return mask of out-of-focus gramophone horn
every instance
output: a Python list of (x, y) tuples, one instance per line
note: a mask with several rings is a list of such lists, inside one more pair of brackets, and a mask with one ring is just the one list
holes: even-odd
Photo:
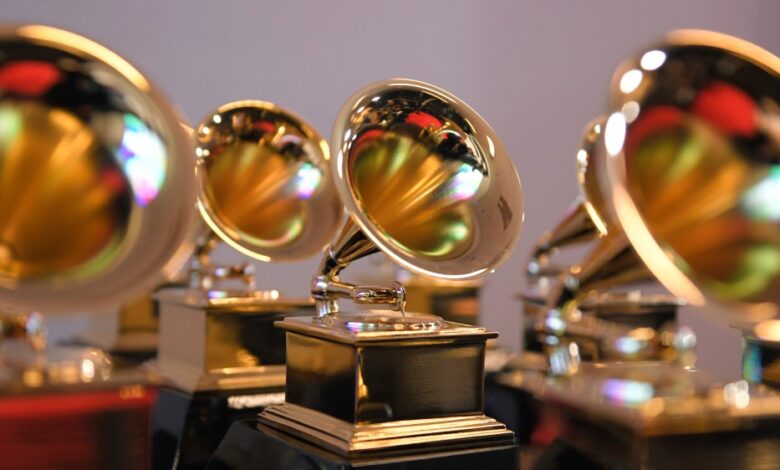
[[(378, 287), (352, 285), (340, 278), (341, 271), (357, 258), (381, 251), (409, 271), (446, 279), (467, 279), (486, 274), (507, 258), (515, 243), (523, 219), (521, 189), (518, 176), (500, 141), (482, 118), (456, 97), (427, 83), (394, 78), (359, 90), (343, 107), (336, 121), (333, 137), (335, 157), (332, 165), (337, 187), (351, 217), (336, 242), (331, 245), (312, 283), (312, 294), (318, 304), (316, 318), (290, 317), (278, 324), (286, 330), (288, 353), (285, 403), (267, 408), (260, 416), (260, 433), (256, 424), (236, 423), (213, 459), (239, 469), (252, 462), (252, 449), (261, 449), (268, 468), (295, 461), (331, 466), (346, 459), (352, 464), (369, 460), (375, 462), (402, 456), (409, 461), (424, 460), (450, 468), (459, 461), (467, 467), (490, 464), (509, 469), (516, 466), (512, 432), (483, 413), (483, 376), (486, 339), (497, 336), (479, 327), (446, 322), (436, 316), (404, 311), (404, 286)], [(340, 313), (337, 300), (346, 298), (358, 303), (388, 306), (391, 310)], [(243, 433), (256, 439), (275, 442), (271, 447), (249, 446), (234, 439)]]
[[(613, 185), (612, 199), (615, 213), (643, 261), (669, 290), (696, 305), (704, 305), (708, 300), (727, 305), (733, 322), (741, 325), (746, 339), (744, 371), (747, 379), (778, 384), (776, 351), (779, 338), (774, 324), (780, 298), (780, 142), (780, 58), (746, 41), (714, 33), (686, 31), (671, 35), (673, 49), (647, 52), (638, 63), (624, 63), (614, 76), (612, 96), (614, 111), (605, 130), (605, 152), (610, 163), (608, 169)], [(686, 91), (686, 100), (673, 96), (668, 90), (675, 86)], [(654, 65), (650, 71), (641, 63)]]
[[(192, 147), (169, 104), (137, 69), (109, 50), (81, 36), (46, 26), (26, 25), (0, 29), (0, 301), (8, 318), (19, 312), (83, 312), (117, 304), (146, 290), (175, 267), (195, 206)], [(4, 341), (3, 372), (0, 376), (0, 468), (76, 466), (80, 468), (142, 468), (148, 465), (148, 414), (153, 395), (138, 378), (110, 368), (87, 348), (58, 358), (50, 348), (37, 353), (27, 364), (17, 364), (22, 355), (7, 351), (10, 341)], [(68, 426), (52, 426), (52, 422), (68, 422)], [(50, 413), (40, 413), (43, 404)], [(110, 414), (117, 419), (104, 420)]]
[[(609, 174), (608, 198), (622, 233), (605, 237), (579, 268), (566, 276), (550, 305), (546, 327), (553, 331), (566, 325), (586, 285), (597, 283), (599, 271), (632, 247), (658, 279), (674, 294), (695, 305), (703, 305), (708, 298), (733, 306), (734, 318), (749, 321), (774, 316), (779, 298), (780, 260), (780, 230), (776, 207), (780, 134), (778, 128), (778, 58), (758, 47), (729, 36), (699, 31), (672, 32), (664, 48), (648, 51), (639, 58), (623, 64), (617, 72), (612, 86), (612, 112), (608, 118), (600, 148)], [(560, 349), (559, 372), (571, 372), (570, 358)]]
[[(592, 359), (605, 359), (614, 353), (621, 359), (645, 359), (675, 356), (674, 351), (667, 348), (639, 355), (626, 354), (613, 344), (601, 344), (605, 342), (631, 342), (630, 338), (638, 332), (644, 335), (648, 328), (658, 329), (661, 325), (675, 319), (678, 300), (671, 296), (662, 294), (650, 295), (643, 292), (638, 283), (652, 280), (653, 276), (630, 248), (621, 258), (599, 268), (598, 278), (583, 286), (578, 307), (580, 312), (572, 316), (566, 324), (566, 337), (576, 338), (580, 356)], [(523, 302), (526, 328), (526, 345), (536, 350), (539, 346), (536, 336), (537, 324), (546, 312), (546, 305), (555, 280), (569, 268), (552, 265), (550, 258), (559, 248), (576, 243), (593, 242), (613, 232), (621, 232), (621, 227), (616, 224), (604, 198), (602, 187), (606, 178), (606, 169), (597, 150), (607, 117), (594, 120), (585, 127), (577, 155), (577, 174), (581, 193), (573, 207), (553, 230), (545, 233), (535, 246), (528, 264), (527, 273), (531, 286), (520, 296)], [(612, 323), (605, 323), (602, 319), (609, 319)]]
[[(630, 244), (655, 276), (673, 293), (702, 308), (703, 312), (751, 324), (748, 331), (759, 338), (776, 338), (778, 324), (766, 319), (776, 315), (780, 300), (780, 198), (780, 59), (761, 48), (733, 37), (705, 31), (679, 31), (668, 34), (665, 41), (634, 56), (619, 67), (612, 82), (610, 112), (598, 151), (607, 165), (607, 200), (626, 239), (601, 243), (580, 269), (565, 278), (547, 321), (566, 321), (579, 297), (578, 283), (587, 284), (600, 265)], [(536, 391), (555, 413), (556, 442), (541, 459), (552, 468), (564, 458), (568, 462), (586, 459), (611, 468), (684, 468), (692, 466), (727, 468), (756, 468), (780, 458), (777, 443), (780, 403), (776, 393), (742, 380), (724, 385), (716, 383), (702, 370), (657, 362), (581, 365), (582, 373), (546, 380)], [(561, 372), (571, 372), (561, 359)], [(631, 446), (615, 446), (616, 438)], [(651, 341), (637, 347), (653, 347)]]
[(593, 150), (603, 129), (605, 117), (595, 119), (587, 125), (583, 133), (581, 144), (576, 156), (577, 172), (580, 193), (561, 221), (551, 230), (544, 233), (536, 243), (527, 265), (527, 279), (532, 286), (541, 278), (548, 276), (558, 277), (561, 268), (556, 269), (551, 263), (551, 256), (559, 249), (572, 244), (591, 241), (606, 234), (611, 224), (608, 209), (603, 198), (598, 175), (599, 166), (592, 160), (595, 158)]
[(214, 263), (209, 254), (222, 241), (246, 256), (265, 262), (292, 262), (320, 253), (342, 223), (344, 211), (330, 175), (329, 147), (316, 131), (300, 117), (272, 103), (260, 101), (237, 101), (222, 106), (207, 116), (195, 130), (197, 167), (196, 171), (199, 184), (198, 207), (209, 230), (202, 232), (191, 264), (191, 287), (183, 291), (168, 290), (160, 292), (160, 341), (157, 365), (172, 387), (161, 390), (160, 403), (171, 405), (156, 418), (155, 443), (157, 465), (161, 468), (203, 468), (232, 421), (253, 417), (265, 406), (284, 401), (285, 353), (284, 332), (273, 327), (274, 321), (293, 315), (314, 315), (314, 302), (309, 298), (290, 298), (275, 290), (255, 291), (253, 264), (225, 266)]

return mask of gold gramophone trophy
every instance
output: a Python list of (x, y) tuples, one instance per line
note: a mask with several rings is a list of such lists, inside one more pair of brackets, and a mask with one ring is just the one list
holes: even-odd
[[(623, 257), (603, 266), (588, 284), (578, 286), (581, 297), (577, 306), (578, 312), (567, 320), (565, 335), (576, 342), (579, 358), (589, 360), (629, 360), (658, 358), (667, 359), (675, 355), (673, 349), (663, 348), (653, 351), (642, 349), (639, 355), (632, 355), (632, 336), (644, 334), (633, 330), (648, 328), (658, 331), (676, 322), (676, 314), (680, 301), (673, 296), (647, 292), (648, 282), (655, 279), (630, 248)], [(527, 272), (529, 287), (521, 296), (524, 306), (526, 350), (542, 352), (542, 347), (537, 338), (539, 329), (546, 329), (540, 323), (547, 311), (545, 307), (555, 282), (563, 271), (580, 269), (579, 264), (564, 268), (552, 263), (552, 256), (561, 249), (574, 244), (593, 243), (612, 232), (621, 232), (620, 227), (613, 221), (601, 187), (605, 179), (604, 166), (598, 159), (596, 147), (606, 122), (604, 117), (594, 120), (586, 126), (577, 155), (577, 172), (580, 194), (573, 206), (553, 230), (546, 232), (536, 244), (528, 263)]]
[[(619, 67), (612, 83), (611, 108), (597, 152), (604, 157), (608, 178), (607, 201), (621, 232), (607, 233), (579, 267), (563, 276), (548, 307), (549, 343), (554, 343), (556, 324), (567, 321), (582, 298), (580, 287), (632, 247), (646, 265), (672, 293), (706, 309), (710, 303), (723, 304), (733, 317), (752, 324), (777, 314), (780, 271), (775, 260), (780, 250), (780, 227), (777, 214), (777, 176), (780, 139), (776, 124), (780, 115), (780, 59), (754, 45), (732, 37), (705, 31), (678, 31), (669, 34), (663, 44), (645, 51)], [(535, 468), (557, 468), (564, 460), (574, 458), (601, 468), (682, 468), (693, 464), (708, 468), (757, 468), (780, 460), (780, 397), (763, 387), (740, 381), (720, 386), (698, 370), (672, 363), (581, 364), (559, 349), (553, 372), (562, 374), (546, 382), (539, 394), (556, 416), (559, 441), (540, 457)], [(653, 348), (657, 343), (652, 339), (636, 344), (640, 348)]]
[[(565, 248), (596, 243), (610, 232), (620, 231), (620, 226), (613, 221), (601, 186), (606, 178), (605, 169), (598, 160), (601, 156), (596, 151), (607, 118), (598, 118), (589, 123), (584, 130), (576, 156), (576, 168), (580, 194), (560, 222), (537, 241), (527, 264), (527, 289), (519, 296), (523, 306), (524, 344), (521, 352), (512, 356), (501, 371), (488, 377), (486, 409), (489, 415), (499, 419), (514, 430), (520, 444), (545, 445), (554, 434), (545, 431), (546, 421), (540, 409), (539, 391), (544, 385), (554, 357), (545, 355), (556, 349), (544, 343), (545, 318), (549, 299), (562, 272), (578, 269), (578, 263), (568, 267), (555, 257)], [(671, 344), (678, 333), (671, 330), (675, 325), (679, 300), (668, 294), (651, 293), (655, 287), (648, 282), (654, 279), (635, 254), (624, 258), (623, 262), (601, 268), (598, 286), (585, 285), (576, 310), (558, 336), (554, 338), (556, 348), (568, 348), (576, 351), (575, 360), (588, 362), (692, 360), (695, 338), (689, 330), (681, 330), (688, 338), (688, 348), (674, 348), (670, 343), (657, 348), (639, 348), (640, 341), (649, 336), (664, 335)]]
[[(486, 340), (497, 335), (482, 328), (443, 321), (435, 316), (405, 311), (404, 286), (380, 287), (353, 285), (341, 279), (342, 270), (358, 258), (381, 251), (404, 268), (417, 273), (447, 279), (469, 279), (488, 273), (509, 255), (522, 223), (522, 196), (517, 174), (499, 139), (479, 115), (453, 95), (426, 83), (396, 78), (360, 89), (343, 107), (334, 126), (332, 172), (350, 218), (336, 241), (329, 247), (311, 286), (317, 309), (316, 317), (288, 317), (277, 324), (287, 332), (287, 378), (285, 403), (266, 408), (257, 421), (234, 424), (210, 463), (211, 468), (461, 468), (475, 468), (486, 464), (515, 469), (516, 459), (513, 433), (483, 413), (483, 377)], [(338, 299), (349, 299), (356, 303), (388, 306), (389, 310), (340, 312)]]
[(203, 468), (233, 420), (253, 417), (266, 406), (283, 402), (285, 378), (285, 334), (273, 324), (287, 316), (315, 314), (312, 299), (281, 296), (278, 290), (256, 291), (253, 264), (226, 266), (215, 263), (209, 254), (222, 241), (241, 253), (263, 262), (288, 262), (302, 259), (322, 251), (342, 222), (343, 209), (330, 176), (328, 145), (311, 126), (294, 114), (271, 103), (259, 101), (240, 101), (226, 104), (207, 116), (195, 131), (199, 190), (198, 207), (209, 229), (201, 231), (192, 262), (190, 289), (162, 290), (157, 297), (160, 303), (160, 342), (156, 368), (171, 384), (160, 392), (160, 404), (155, 426), (155, 463), (158, 468)]
[(155, 395), (155, 381), (137, 369), (123, 370), (113, 366), (108, 356), (93, 348), (42, 347), (40, 313), (98, 311), (139, 295), (173, 270), (194, 213), (193, 149), (169, 104), (137, 69), (109, 50), (76, 34), (45, 26), (27, 25), (0, 28), (0, 271), (0, 299), (3, 328), (0, 357), (0, 468), (148, 468), (150, 457), (149, 427)]

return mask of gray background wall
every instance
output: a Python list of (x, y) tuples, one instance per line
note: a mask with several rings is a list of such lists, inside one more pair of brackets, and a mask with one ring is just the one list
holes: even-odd
[[(587, 1), (538, 0), (530, 1), (397, 0), (384, 2), (335, 0), (318, 2), (205, 1), (0, 0), (0, 22), (40, 22), (73, 30), (105, 44), (147, 72), (191, 120), (197, 120), (218, 105), (231, 100), (256, 98), (273, 101), (297, 111), (328, 136), (339, 105), (357, 88), (369, 82), (394, 76), (405, 76), (435, 83), (457, 94), (483, 114), (506, 143), (523, 181), (526, 200), (526, 225), (514, 256), (487, 281), (483, 302), (485, 324), (501, 333), (502, 343), (516, 348), (520, 341), (519, 307), (513, 296), (522, 287), (523, 262), (534, 239), (555, 223), (577, 193), (573, 157), (583, 124), (604, 111), (608, 82), (616, 63), (674, 28), (706, 28), (737, 35), (780, 54), (780, 3), (775, 0), (692, 1), (672, 0), (638, 1), (591, 0)], [(737, 374), (739, 343), (737, 335), (713, 321), (707, 313), (687, 310), (683, 320), (699, 329), (701, 365), (725, 378)], [(287, 294), (305, 294), (310, 276), (318, 260), (282, 266), (258, 266), (260, 286), (281, 286)], [(59, 332), (81, 328), (84, 321), (54, 321)], [(224, 261), (240, 259), (226, 248), (218, 255)]]

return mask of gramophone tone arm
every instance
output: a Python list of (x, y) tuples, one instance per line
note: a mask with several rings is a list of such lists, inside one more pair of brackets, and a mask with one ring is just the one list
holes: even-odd
[[(406, 303), (406, 292), (403, 286), (397, 282), (390, 288), (371, 286), (360, 286), (331, 279), (324, 276), (317, 276), (312, 283), (312, 296), (320, 305), (330, 305), (335, 303), (334, 301), (340, 298), (347, 298), (358, 304), (390, 305), (393, 310), (403, 311)], [(320, 314), (333, 314), (337, 311), (321, 311)]]
[(648, 270), (639, 259), (624, 235), (619, 232), (609, 232), (586, 257), (582, 264), (573, 266), (561, 275), (551, 291), (547, 303), (547, 311), (541, 330), (543, 343), (554, 347), (550, 358), (551, 372), (556, 375), (570, 375), (578, 370), (579, 359), (575, 352), (569, 353), (567, 348), (557, 348), (562, 343), (559, 338), (566, 334), (569, 323), (577, 322), (580, 318), (579, 305), (582, 299), (592, 290), (598, 288), (607, 288), (626, 283), (646, 279)]
[[(568, 342), (560, 340), (567, 337), (575, 342), (579, 339), (584, 339), (595, 341), (599, 346), (599, 351), (604, 354), (606, 359), (623, 361), (630, 360), (663, 360), (676, 359), (685, 365), (689, 364), (696, 341), (696, 337), (693, 331), (687, 327), (682, 327), (675, 330), (666, 328), (659, 330), (647, 327), (627, 327), (589, 315), (580, 315), (576, 320), (572, 319), (566, 323), (565, 331), (562, 335), (558, 333), (555, 341), (548, 341), (548, 346), (551, 351), (562, 344), (569, 349)], [(536, 326), (542, 334), (551, 335), (550, 331), (545, 332), (546, 325), (540, 324)]]

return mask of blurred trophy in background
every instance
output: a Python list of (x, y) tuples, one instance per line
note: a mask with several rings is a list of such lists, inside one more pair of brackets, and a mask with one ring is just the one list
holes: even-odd
[(190, 274), (190, 288), (160, 291), (160, 342), (156, 368), (170, 384), (161, 391), (155, 426), (155, 467), (160, 468), (204, 468), (232, 421), (256, 416), (265, 406), (284, 402), (285, 367), (285, 332), (273, 327), (274, 321), (296, 315), (314, 316), (314, 302), (309, 298), (287, 298), (275, 290), (256, 290), (252, 263), (228, 266), (216, 264), (209, 255), (221, 241), (245, 255), (264, 262), (290, 262), (318, 254), (338, 230), (343, 210), (330, 175), (328, 145), (311, 126), (290, 112), (266, 101), (243, 101), (227, 104), (205, 117), (195, 132), (200, 214), (208, 227), (199, 234)]
[(179, 269), (180, 253), (187, 250), (186, 234), (194, 214), (193, 150), (174, 112), (143, 74), (111, 51), (81, 36), (45, 26), (27, 25), (0, 29), (0, 260), (0, 427), (0, 468), (29, 468), (136, 469), (149, 467), (151, 410), (156, 395), (154, 378), (138, 369), (118, 369), (104, 352), (94, 348), (46, 346), (44, 318), (39, 314), (100, 311), (137, 296)]
[[(671, 296), (655, 293), (651, 294), (646, 282), (655, 280), (631, 249), (623, 258), (600, 269), (598, 276), (591, 285), (579, 286), (583, 294), (578, 306), (579, 312), (566, 323), (564, 335), (575, 339), (580, 358), (589, 360), (610, 359), (631, 360), (632, 345), (608, 343), (607, 330), (618, 328), (622, 325), (628, 329), (645, 328), (660, 330), (676, 320), (677, 299)], [(552, 258), (561, 249), (573, 245), (592, 244), (620, 228), (615, 226), (600, 187), (604, 182), (603, 163), (596, 161), (599, 156), (595, 151), (607, 118), (599, 118), (589, 123), (584, 132), (580, 148), (576, 153), (577, 175), (580, 188), (580, 195), (562, 221), (552, 230), (544, 234), (535, 246), (527, 267), (528, 289), (521, 297), (525, 305), (526, 350), (541, 351), (544, 346), (538, 342), (538, 330), (545, 327), (540, 323), (546, 313), (546, 304), (556, 281), (565, 270), (578, 269), (578, 263), (568, 267), (554, 264)]]
[[(579, 349), (564, 342), (567, 324), (580, 318), (579, 307), (604, 271), (636, 254), (672, 294), (706, 310), (708, 302), (721, 303), (731, 314), (729, 320), (752, 325), (751, 332), (760, 338), (766, 320), (777, 314), (780, 276), (780, 227), (777, 214), (780, 104), (780, 59), (740, 39), (706, 31), (679, 31), (668, 34), (665, 42), (620, 65), (613, 80), (610, 112), (595, 151), (606, 168), (605, 195), (618, 230), (608, 230), (579, 265), (563, 274), (551, 291), (541, 334), (548, 354), (550, 377), (536, 390), (558, 439), (538, 458), (535, 468), (559, 468), (571, 459), (594, 468), (679, 468), (693, 463), (713, 468), (757, 468), (780, 460), (780, 398), (768, 388), (742, 380), (722, 386), (691, 366), (674, 362), (628, 362), (587, 364), (578, 360)], [(686, 334), (661, 335), (648, 333), (624, 344), (641, 355), (671, 346), (684, 349), (691, 343)], [(620, 339), (611, 332), (606, 338)]]
[[(607, 118), (599, 118), (586, 125), (576, 157), (576, 166), (580, 195), (560, 222), (537, 241), (527, 266), (528, 287), (520, 296), (523, 303), (524, 351), (512, 357), (505, 368), (488, 382), (488, 401), (486, 406), (489, 414), (507, 423), (516, 433), (522, 444), (547, 444), (554, 433), (545, 432), (537, 391), (546, 379), (556, 348), (568, 348), (574, 351), (575, 360), (594, 362), (666, 360), (680, 359), (687, 364), (694, 360), (695, 335), (689, 330), (682, 330), (687, 339), (686, 348), (667, 347), (674, 340), (677, 309), (681, 302), (673, 296), (657, 292), (657, 283), (635, 254), (629, 251), (624, 258), (601, 268), (597, 282), (581, 286), (583, 294), (575, 312), (558, 335), (545, 345), (544, 339), (546, 306), (560, 276), (567, 271), (580, 269), (576, 263), (568, 267), (555, 257), (562, 249), (594, 244), (611, 232), (621, 231), (613, 221), (601, 187), (606, 177), (603, 166), (599, 164), (596, 149)], [(641, 348), (640, 343), (651, 337), (665, 335), (665, 347)]]
[[(354, 260), (381, 251), (400, 266), (418, 274), (445, 279), (472, 279), (487, 273), (508, 257), (522, 224), (522, 196), (518, 176), (500, 141), (482, 117), (454, 96), (427, 83), (394, 78), (359, 90), (344, 106), (335, 123), (332, 168), (337, 187), (351, 218), (329, 248), (311, 284), (318, 314), (314, 318), (288, 317), (278, 324), (286, 333), (288, 352), (285, 403), (266, 408), (257, 421), (234, 424), (212, 459), (212, 468), (468, 468), (516, 468), (516, 449), (512, 432), (483, 413), (485, 341), (497, 335), (479, 327), (448, 322), (436, 316), (405, 311), (405, 289), (399, 282), (391, 287), (358, 286), (342, 280), (341, 273)], [(339, 311), (338, 299), (348, 299), (355, 303), (390, 307), (385, 310)]]

